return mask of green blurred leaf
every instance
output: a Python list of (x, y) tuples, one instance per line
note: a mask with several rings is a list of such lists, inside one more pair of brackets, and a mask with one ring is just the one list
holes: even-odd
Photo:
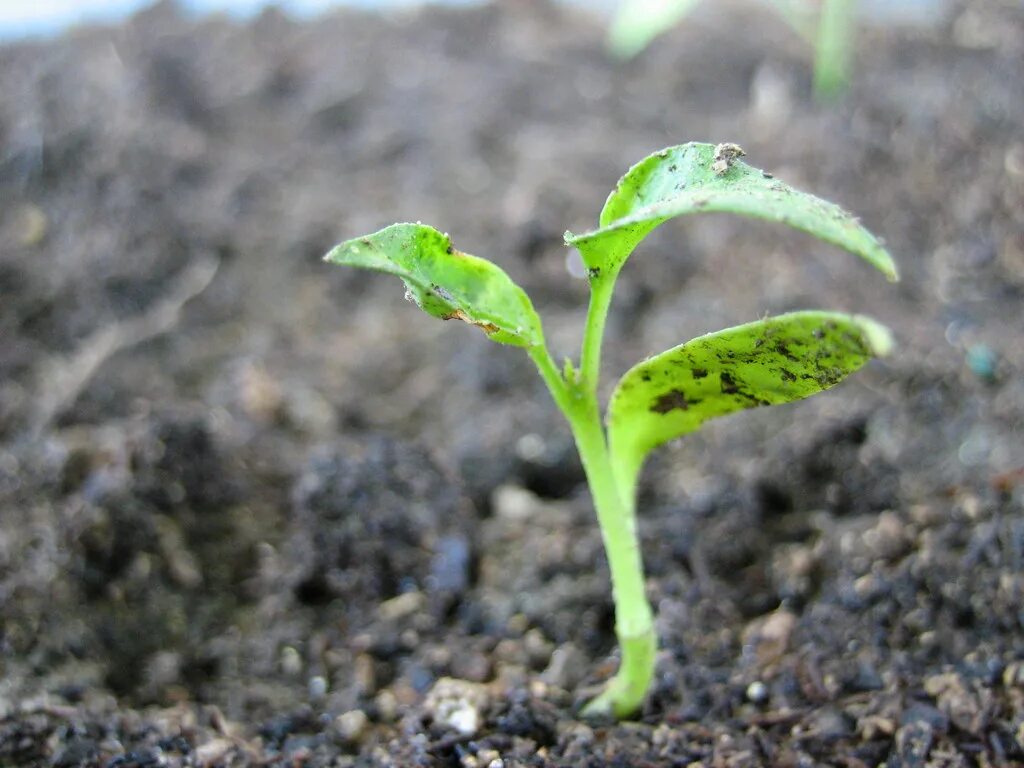
[(832, 387), (873, 357), (887, 354), (892, 344), (888, 330), (868, 317), (821, 311), (796, 312), (735, 327), (696, 338), (636, 365), (621, 378), (610, 400), (607, 417), (612, 464), (621, 469), (624, 494), (632, 493), (636, 475), (647, 453), (663, 443), (698, 429), (705, 421), (745, 409), (795, 401)]
[(373, 234), (342, 243), (329, 252), (325, 258), (328, 262), (379, 271), (400, 277), (407, 288), (406, 296), (427, 313), (443, 320), (458, 319), (481, 328), (493, 341), (524, 347), (543, 345), (541, 322), (525, 292), (511, 280), (505, 272), (489, 261), (457, 251), (452, 246), (448, 236), (429, 226), (405, 223), (392, 225)]
[(609, 46), (613, 53), (624, 58), (631, 58), (641, 51), (656, 37), (674, 26), (696, 5), (698, 0), (621, 0), (612, 21), (609, 33)]
[(566, 234), (566, 243), (576, 247), (590, 271), (616, 273), (638, 244), (656, 227), (672, 217), (702, 212), (730, 212), (783, 223), (845, 249), (869, 262), (892, 280), (898, 279), (892, 258), (879, 241), (850, 214), (834, 204), (795, 189), (730, 155), (729, 148), (734, 146), (691, 142), (662, 150), (646, 158), (629, 170), (608, 198), (601, 215), (598, 229), (581, 235)]

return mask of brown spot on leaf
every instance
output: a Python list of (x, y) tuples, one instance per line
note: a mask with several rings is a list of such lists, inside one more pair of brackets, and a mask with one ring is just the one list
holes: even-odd
[(797, 357), (791, 353), (786, 343), (782, 341), (778, 341), (774, 346), (775, 351), (782, 356), (791, 361), (795, 362), (799, 361)]
[(692, 375), (695, 380), (704, 379), (708, 374), (708, 370), (701, 368), (692, 368), (691, 371)]
[(494, 324), (484, 321), (476, 321), (471, 318), (461, 309), (455, 309), (454, 311), (441, 317), (442, 320), (448, 320), (457, 319), (479, 328), (489, 335), (499, 331), (501, 329)]
[(720, 378), (721, 392), (724, 394), (736, 394), (740, 391), (740, 387), (729, 373), (724, 371), (720, 373)]
[(674, 389), (656, 398), (650, 409), (653, 413), (665, 414), (675, 410), (688, 410), (690, 403), (680, 389)]

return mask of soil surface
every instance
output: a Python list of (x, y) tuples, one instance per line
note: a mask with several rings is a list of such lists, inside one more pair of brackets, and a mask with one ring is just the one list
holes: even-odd
[[(1024, 766), (1024, 9), (1009, 0), (960, 4), (933, 29), (864, 30), (852, 90), (833, 107), (813, 103), (807, 49), (778, 19), (745, 3), (709, 3), (631, 63), (608, 59), (598, 18), (535, 0), (456, 10), (432, 8), (385, 16), (347, 10), (304, 24), (270, 11), (250, 23), (192, 19), (163, 3), (117, 27), (76, 30), (57, 40), (0, 47), (0, 766), (707, 766)], [(893, 287), (856, 259), (797, 233), (726, 216), (690, 217), (661, 227), (623, 273), (609, 325), (605, 377), (691, 336), (799, 307), (870, 313), (895, 329), (899, 349), (835, 390), (802, 403), (734, 416), (656, 454), (643, 473), (641, 535), (661, 639), (656, 685), (633, 723), (581, 722), (577, 707), (615, 668), (613, 618), (601, 541), (569, 434), (524, 355), (458, 323), (431, 322), (404, 301), (397, 281), (322, 264), (331, 244), (399, 220), (423, 220), (450, 232), (458, 248), (497, 260), (535, 299), (557, 358), (576, 348), (587, 286), (569, 273), (561, 232), (588, 229), (620, 173), (650, 151), (687, 140), (738, 141), (752, 164), (852, 209), (891, 246), (904, 279)]]

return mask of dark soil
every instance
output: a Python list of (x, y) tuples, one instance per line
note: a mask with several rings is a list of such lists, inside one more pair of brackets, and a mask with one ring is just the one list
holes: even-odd
[[(189, 18), (162, 4), (121, 25), (0, 48), (0, 766), (288, 765), (433, 766), (1024, 766), (1024, 10), (1009, 0), (959, 5), (933, 29), (865, 30), (852, 91), (834, 108), (813, 104), (806, 50), (779, 20), (742, 3), (711, 3), (629, 64), (606, 58), (598, 19), (536, 0), (382, 16), (345, 11), (301, 25), (271, 11), (249, 24)], [(404, 302), (398, 282), (320, 263), (332, 243), (399, 220), (423, 220), (449, 231), (460, 249), (496, 259), (535, 297), (558, 358), (575, 349), (586, 287), (567, 274), (561, 231), (589, 228), (619, 174), (653, 149), (693, 139), (740, 142), (753, 164), (853, 209), (897, 254), (904, 281), (892, 287), (854, 258), (784, 229), (718, 216), (663, 226), (624, 272), (609, 328), (607, 374), (697, 334), (789, 309), (821, 307), (871, 313), (897, 330), (899, 350), (831, 392), (800, 404), (730, 417), (656, 455), (643, 476), (641, 533), (662, 642), (655, 688), (636, 723), (581, 723), (576, 707), (614, 668), (613, 615), (599, 535), (569, 435), (524, 356), (458, 323), (432, 323)]]

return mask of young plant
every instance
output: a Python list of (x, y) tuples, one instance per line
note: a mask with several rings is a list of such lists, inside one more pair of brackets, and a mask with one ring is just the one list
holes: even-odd
[[(851, 65), (851, 51), (856, 30), (856, 0), (820, 0), (820, 9), (815, 10), (804, 0), (767, 0), (788, 24), (811, 45), (814, 51), (814, 92), (819, 101), (834, 101), (845, 91), (848, 84)], [(655, 38), (678, 24), (697, 6), (697, 0), (621, 0), (609, 28), (608, 45), (613, 53), (623, 58), (631, 58), (641, 52)]]
[(657, 151), (630, 169), (607, 199), (597, 229), (580, 235), (566, 233), (565, 242), (578, 249), (588, 270), (591, 293), (578, 366), (567, 359), (560, 371), (546, 346), (541, 322), (526, 293), (492, 262), (454, 250), (448, 235), (421, 224), (395, 224), (371, 235), (341, 243), (324, 258), (330, 262), (389, 273), (403, 279), (408, 297), (434, 318), (461, 320), (479, 328), (493, 341), (522, 348), (534, 362), (554, 400), (567, 419), (580, 454), (599, 521), (610, 569), (621, 658), (619, 670), (600, 695), (587, 705), (583, 714), (625, 717), (638, 710), (653, 678), (657, 643), (651, 606), (646, 596), (635, 510), (638, 473), (649, 451), (698, 428), (707, 420), (745, 409), (794, 401), (832, 387), (873, 357), (886, 354), (892, 343), (887, 329), (867, 317), (824, 311), (801, 311), (764, 319), (702, 336), (639, 363), (622, 377), (612, 393), (602, 425), (598, 391), (602, 337), (616, 278), (632, 252), (651, 231), (672, 217), (708, 211), (736, 213), (786, 224), (858, 255), (893, 280), (898, 277), (891, 257), (875, 237), (838, 206), (792, 188), (739, 160), (743, 150), (733, 144), (690, 143)]

